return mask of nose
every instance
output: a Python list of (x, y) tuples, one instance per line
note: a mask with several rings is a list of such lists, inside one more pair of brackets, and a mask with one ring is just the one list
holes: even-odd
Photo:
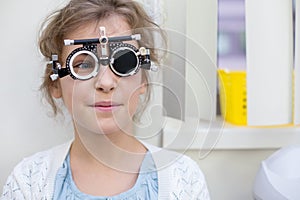
[(108, 65), (104, 66), (101, 66), (100, 70), (96, 78), (95, 87), (96, 89), (105, 93), (107, 93), (111, 92), (116, 88), (117, 84), (118, 78), (110, 69)]

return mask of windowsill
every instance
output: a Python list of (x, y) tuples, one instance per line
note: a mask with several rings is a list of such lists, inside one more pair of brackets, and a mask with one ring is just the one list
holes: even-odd
[[(163, 147), (175, 150), (182, 150), (186, 149), (195, 150), (203, 149), (204, 150), (211, 149), (220, 150), (225, 149), (230, 150), (245, 149), (275, 149), (290, 145), (300, 145), (300, 126), (278, 127), (260, 127), (256, 128), (244, 126), (236, 126), (223, 122), (222, 118), (217, 118), (217, 120), (211, 123), (203, 121), (197, 121), (194, 119), (185, 120), (188, 122), (182, 123), (181, 121), (171, 118), (167, 118), (163, 133), (163, 138), (162, 143)], [(198, 123), (198, 128), (195, 128)]]

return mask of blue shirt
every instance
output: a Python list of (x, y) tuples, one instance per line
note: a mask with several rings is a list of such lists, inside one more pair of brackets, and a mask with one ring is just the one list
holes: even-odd
[(158, 184), (157, 173), (155, 169), (156, 168), (153, 159), (149, 150), (146, 154), (141, 166), (139, 175), (135, 184), (132, 188), (127, 191), (115, 196), (93, 196), (83, 193), (78, 189), (73, 180), (70, 165), (70, 157), (68, 153), (62, 167), (58, 171), (56, 176), (54, 192), (54, 200), (60, 199), (65, 200), (82, 200), (86, 199), (93, 200), (149, 200), (158, 199)]

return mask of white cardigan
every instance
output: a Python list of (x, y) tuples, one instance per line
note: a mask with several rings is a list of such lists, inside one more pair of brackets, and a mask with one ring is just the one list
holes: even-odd
[[(72, 141), (68, 142), (68, 143), (58, 146), (46, 151), (40, 152), (22, 160), (14, 169), (7, 181), (4, 187), (1, 199), (5, 199), (47, 200), (53, 199), (55, 179), (57, 171), (62, 165), (70, 148)], [(157, 168), (158, 180), (158, 194), (159, 200), (173, 199), (188, 200), (196, 199), (201, 200), (208, 200), (210, 199), (205, 179), (203, 174), (196, 163), (188, 157), (174, 152), (165, 150), (148, 144), (143, 143), (151, 153)]]

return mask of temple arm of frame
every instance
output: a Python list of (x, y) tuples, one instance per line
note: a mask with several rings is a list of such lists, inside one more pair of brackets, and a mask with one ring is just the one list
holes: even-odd
[(61, 78), (70, 74), (70, 73), (67, 68), (61, 68), (61, 66), (59, 62), (58, 61), (58, 55), (56, 54), (52, 54), (51, 59), (52, 60), (48, 63), (52, 65), (52, 70), (53, 74), (50, 75), (50, 79), (51, 77), (52, 81), (54, 81), (58, 78)]

